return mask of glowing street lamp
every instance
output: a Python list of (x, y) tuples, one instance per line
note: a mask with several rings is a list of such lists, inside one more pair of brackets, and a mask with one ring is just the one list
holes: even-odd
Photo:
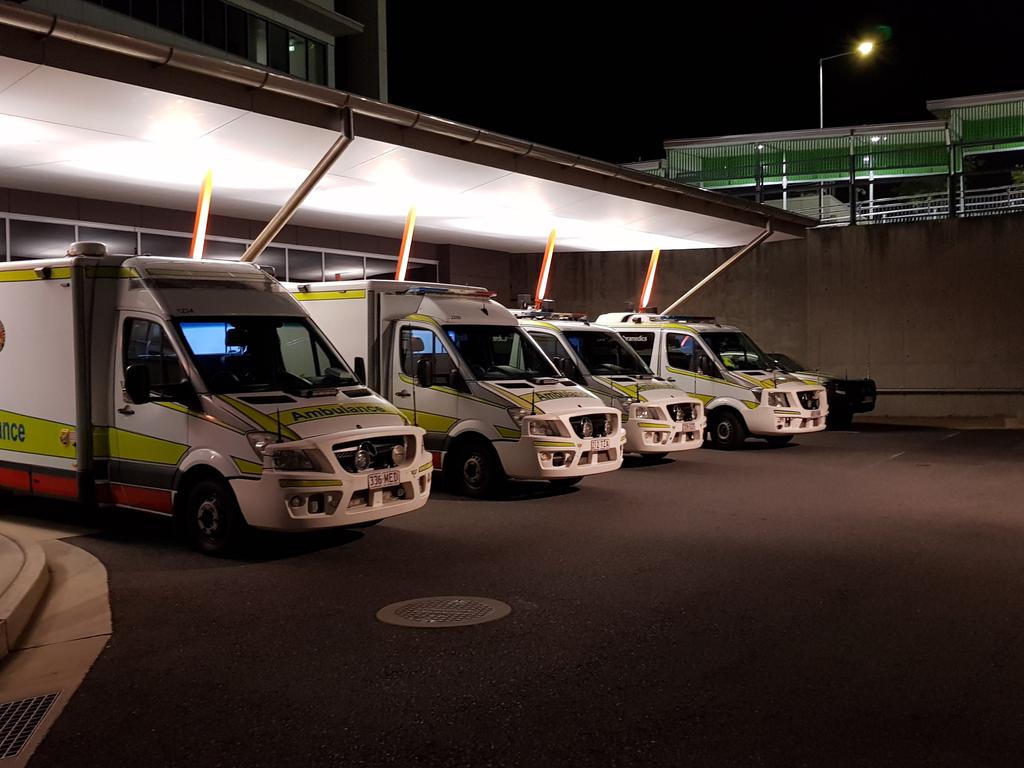
[(830, 60), (856, 54), (863, 58), (871, 55), (874, 51), (876, 47), (876, 43), (872, 40), (864, 40), (857, 44), (854, 49), (830, 56), (819, 58), (819, 128), (824, 129), (823, 104), (823, 62)]

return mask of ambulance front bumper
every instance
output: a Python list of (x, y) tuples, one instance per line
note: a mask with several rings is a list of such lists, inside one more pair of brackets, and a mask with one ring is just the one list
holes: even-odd
[[(432, 475), (431, 455), (423, 449), (423, 430), (415, 427), (383, 427), (374, 429), (357, 430), (285, 443), (272, 447), (300, 451), (316, 451), (325, 461), (330, 471), (284, 471), (273, 469), (271, 458), (266, 458), (262, 475), (258, 479), (236, 478), (230, 481), (246, 522), (256, 528), (279, 531), (296, 531), (339, 527), (375, 521), (412, 511), (423, 506), (429, 497)], [(404, 444), (406, 451), (405, 458), (393, 467), (350, 472), (342, 465), (337, 448), (355, 443), (374, 443), (375, 439)]]
[(662, 453), (698, 449), (703, 443), (706, 420), (703, 415), (698, 419), (688, 422), (679, 422), (667, 420), (631, 419), (625, 424), (626, 441), (625, 452), (641, 454)]
[[(496, 442), (495, 447), (507, 475), (513, 478), (531, 480), (553, 480), (580, 477), (613, 471), (621, 467), (626, 439), (625, 430), (621, 428), (620, 412), (609, 409), (586, 409), (563, 415), (551, 414), (523, 419), (521, 440), (514, 442)], [(606, 416), (613, 421), (609, 435), (580, 437), (572, 420), (587, 416)], [(558, 421), (561, 435), (546, 435), (530, 434), (530, 420)]]
[(747, 425), (751, 435), (763, 437), (803, 434), (823, 431), (826, 427), (827, 405), (823, 403), (823, 407), (815, 410), (797, 409), (777, 409), (763, 406), (747, 413)]

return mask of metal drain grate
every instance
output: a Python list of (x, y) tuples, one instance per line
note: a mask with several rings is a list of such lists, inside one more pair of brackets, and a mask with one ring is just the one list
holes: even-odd
[(58, 697), (58, 692), (0, 704), (0, 759), (16, 757), (31, 737)]
[(511, 607), (505, 603), (487, 598), (456, 596), (442, 596), (410, 600), (392, 604), (378, 611), (377, 618), (383, 622), (400, 626), (413, 627), (452, 627), (465, 626), (483, 623), (503, 618), (511, 612)]

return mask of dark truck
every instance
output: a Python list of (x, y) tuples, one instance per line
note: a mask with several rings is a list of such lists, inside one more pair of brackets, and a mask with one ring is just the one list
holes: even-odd
[(809, 371), (788, 355), (777, 353), (768, 353), (768, 357), (782, 370), (798, 377), (810, 383), (818, 383), (826, 389), (829, 408), (827, 419), (828, 426), (834, 428), (848, 427), (852, 422), (854, 414), (874, 411), (876, 399), (876, 385), (874, 380), (869, 378), (855, 379), (842, 378), (828, 373)]

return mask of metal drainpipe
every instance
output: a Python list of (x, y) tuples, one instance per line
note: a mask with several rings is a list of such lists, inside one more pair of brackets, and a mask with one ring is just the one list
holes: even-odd
[(769, 220), (765, 225), (765, 229), (750, 242), (706, 276), (665, 310), (662, 314), (670, 315), (674, 309), (682, 304), (718, 275), (755, 248), (772, 234), (771, 224)]
[(352, 114), (350, 109), (343, 109), (341, 134), (307, 176), (249, 246), (241, 258), (241, 262), (251, 262), (256, 260), (290, 220), (299, 207), (316, 185), (329, 170), (340, 156), (351, 143), (354, 137), (353, 133)]

